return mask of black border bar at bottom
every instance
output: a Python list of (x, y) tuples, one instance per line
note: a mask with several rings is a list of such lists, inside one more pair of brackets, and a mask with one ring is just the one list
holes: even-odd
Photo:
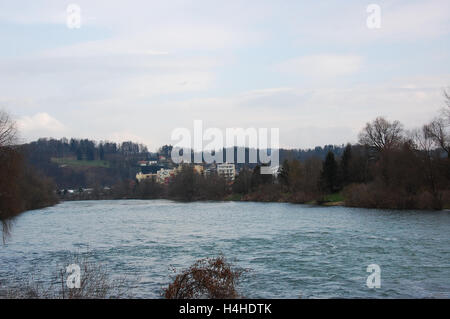
[(68, 314), (91, 315), (93, 311), (99, 311), (103, 314), (110, 313), (116, 315), (127, 315), (127, 317), (141, 313), (144, 318), (175, 318), (179, 319), (224, 318), (252, 318), (256, 319), (273, 318), (298, 318), (304, 316), (327, 314), (379, 315), (385, 317), (387, 309), (396, 308), (401, 312), (402, 316), (423, 311), (438, 311), (440, 307), (445, 311), (444, 307), (448, 308), (450, 299), (444, 300), (426, 299), (422, 300), (364, 299), (292, 300), (280, 299), (251, 299), (217, 300), (149, 300), (140, 299), (136, 300), (0, 300), (0, 308), (6, 312), (8, 307), (16, 315), (23, 311), (28, 313), (34, 309), (38, 312), (44, 307), (46, 314), (54, 313), (61, 315), (61, 311)]

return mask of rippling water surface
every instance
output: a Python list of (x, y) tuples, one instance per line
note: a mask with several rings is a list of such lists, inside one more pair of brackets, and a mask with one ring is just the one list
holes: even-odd
[[(31, 277), (37, 280), (50, 280), (49, 276), (61, 265), (71, 263), (71, 254), (87, 252), (114, 274), (132, 279), (134, 297), (159, 298), (161, 287), (168, 284), (171, 273), (168, 267), (185, 268), (199, 258), (216, 256), (221, 253), (241, 267), (252, 269), (243, 278), (239, 289), (248, 298), (450, 298), (450, 212), (389, 211), (334, 207), (315, 207), (277, 203), (217, 202), (178, 203), (164, 200), (144, 201), (100, 201), (66, 202), (54, 207), (25, 213), (16, 220), (11, 236), (0, 249), (0, 280), (7, 281)], [(366, 285), (368, 264), (378, 264), (381, 268), (381, 289), (369, 289)]]

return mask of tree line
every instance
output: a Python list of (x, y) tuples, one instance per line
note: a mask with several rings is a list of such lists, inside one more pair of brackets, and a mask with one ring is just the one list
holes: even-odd
[(152, 197), (151, 192), (157, 188), (157, 196), (186, 200), (217, 199), (236, 199), (262, 201), (283, 201), (299, 203), (321, 203), (340, 200), (347, 206), (394, 209), (441, 209), (450, 205), (450, 93), (444, 92), (446, 106), (436, 118), (422, 127), (407, 131), (399, 121), (389, 121), (381, 116), (368, 123), (359, 134), (359, 143), (355, 145), (348, 144), (337, 152), (331, 148), (323, 159), (318, 156), (310, 156), (301, 160), (286, 153), (277, 177), (260, 174), (261, 165), (252, 168), (243, 167), (231, 186), (217, 175), (201, 176), (188, 164), (169, 184), (166, 188), (162, 186), (157, 187), (155, 181), (147, 181), (135, 187), (137, 196)]
[[(149, 152), (144, 145), (131, 142), (118, 143), (105, 141), (98, 142), (87, 139), (52, 139), (42, 138), (36, 141), (18, 146), (27, 164), (32, 166), (55, 181), (58, 189), (100, 188), (113, 186), (127, 180), (134, 180), (136, 173), (140, 171), (139, 161), (157, 160), (163, 158), (166, 165), (173, 166), (170, 160), (171, 156), (172, 146), (167, 144), (159, 148), (157, 152)], [(303, 161), (309, 158), (317, 157), (323, 159), (330, 150), (338, 156), (343, 152), (344, 146), (325, 145), (327, 146), (303, 150), (292, 150), (280, 149), (280, 159), (293, 158)], [(234, 152), (235, 162), (237, 162), (237, 154), (241, 151), (245, 152), (246, 163), (237, 163), (236, 168), (240, 170), (244, 168), (254, 169), (258, 163), (248, 163), (250, 148), (235, 147)], [(64, 165), (54, 159), (71, 159), (75, 161), (83, 162), (84, 166), (74, 167), (70, 165)], [(96, 166), (94, 161), (102, 161), (105, 165)], [(227, 153), (225, 148), (223, 154)], [(92, 160), (93, 165), (89, 165)], [(194, 152), (191, 157), (194, 158)]]
[[(55, 182), (58, 189), (65, 188), (71, 189), (111, 186), (120, 180), (133, 178), (138, 170), (137, 161), (144, 160), (156, 159), (156, 154), (150, 153), (144, 145), (127, 141), (129, 142), (118, 143), (105, 141), (97, 142), (87, 139), (53, 139), (41, 138), (39, 140), (19, 146), (20, 150), (28, 164), (34, 167), (47, 176), (51, 177)], [(69, 165), (62, 165), (53, 159), (72, 159), (78, 161), (103, 161), (106, 165), (96, 167), (87, 165), (78, 167), (75, 169)]]
[(55, 186), (52, 180), (38, 172), (31, 166), (27, 164), (20, 150), (17, 146), (17, 129), (14, 122), (6, 112), (0, 110), (0, 210), (0, 221), (3, 226), (3, 235), (7, 234), (11, 219), (24, 211), (41, 208), (57, 203), (58, 199), (55, 194)]

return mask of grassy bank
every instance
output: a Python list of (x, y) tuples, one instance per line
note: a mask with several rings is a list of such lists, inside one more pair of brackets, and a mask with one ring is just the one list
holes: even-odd
[(100, 160), (77, 160), (76, 158), (70, 157), (51, 157), (51, 162), (55, 163), (61, 166), (78, 167), (98, 167), (109, 168), (110, 166), (109, 162), (108, 161)]

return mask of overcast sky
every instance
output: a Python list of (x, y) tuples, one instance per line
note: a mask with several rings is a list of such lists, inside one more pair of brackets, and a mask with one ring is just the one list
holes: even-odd
[[(171, 141), (171, 131), (178, 127), (192, 128), (194, 119), (202, 119), (205, 127), (280, 128), (280, 142), (283, 147), (305, 148), (318, 145), (356, 142), (358, 133), (367, 121), (381, 114), (391, 120), (398, 119), (410, 128), (424, 124), (443, 106), (442, 88), (450, 86), (450, 0), (412, 1), (265, 1), (201, 0), (183, 1), (72, 1), (81, 8), (81, 27), (72, 29), (67, 26), (67, 6), (71, 1), (14, 1), (0, 0), (0, 107), (12, 113), (19, 123), (22, 140), (28, 141), (41, 137), (75, 137), (117, 141), (132, 140), (146, 144), (152, 150)], [(367, 28), (367, 7), (372, 2), (381, 7), (381, 29)]]

